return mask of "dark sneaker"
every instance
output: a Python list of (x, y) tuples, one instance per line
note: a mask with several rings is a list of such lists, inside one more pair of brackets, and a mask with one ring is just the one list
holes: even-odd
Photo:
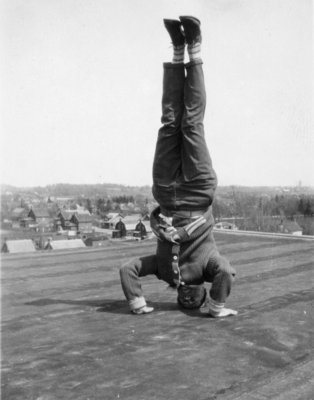
[(181, 22), (177, 20), (168, 19), (164, 19), (164, 24), (170, 36), (173, 46), (181, 46), (185, 44), (185, 38), (182, 32), (181, 27)]
[(201, 43), (202, 39), (200, 25), (201, 25), (200, 21), (196, 18), (191, 16), (181, 16), (179, 17), (183, 27), (186, 41), (188, 45), (191, 45), (197, 43)]

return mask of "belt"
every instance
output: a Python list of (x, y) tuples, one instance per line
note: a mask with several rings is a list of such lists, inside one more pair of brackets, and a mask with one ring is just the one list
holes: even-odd
[(161, 208), (161, 213), (167, 217), (174, 217), (174, 216), (178, 217), (187, 218), (191, 218), (197, 216), (201, 216), (205, 214), (206, 213), (208, 209), (198, 210), (190, 210), (192, 211), (184, 210), (167, 210), (163, 208)]

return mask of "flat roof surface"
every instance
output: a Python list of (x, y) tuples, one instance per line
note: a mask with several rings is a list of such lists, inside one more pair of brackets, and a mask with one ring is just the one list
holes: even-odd
[(214, 232), (220, 253), (228, 257), (237, 270), (237, 279), (227, 304), (238, 310), (239, 316), (220, 319), (209, 318), (205, 311), (183, 311), (176, 306), (176, 293), (154, 277), (146, 277), (142, 279), (146, 299), (156, 310), (151, 314), (140, 316), (130, 314), (120, 284), (118, 271), (120, 266), (131, 258), (155, 252), (155, 240), (139, 242), (108, 242), (108, 247), (97, 249), (92, 248), (2, 256), (2, 398), (8, 400), (102, 399), (159, 400), (167, 399), (220, 400), (238, 399), (247, 400), (313, 400), (314, 386), (314, 242), (300, 238), (263, 237), (234, 233)]

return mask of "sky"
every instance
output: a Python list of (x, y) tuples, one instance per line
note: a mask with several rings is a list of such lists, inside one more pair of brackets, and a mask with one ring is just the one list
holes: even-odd
[(180, 15), (193, 15), (201, 19), (203, 36), (202, 55), (207, 95), (205, 123), (206, 139), (220, 185), (273, 186), (314, 185), (313, 82), (313, 0), (21, 0), (2, 0), (1, 5), (1, 112), (1, 182), (18, 186), (43, 186), (56, 183), (90, 184), (97, 183), (116, 183), (128, 185), (152, 185), (152, 164), (161, 115), (162, 62), (172, 59), (172, 49), (170, 39), (163, 25), (163, 18), (176, 18)]

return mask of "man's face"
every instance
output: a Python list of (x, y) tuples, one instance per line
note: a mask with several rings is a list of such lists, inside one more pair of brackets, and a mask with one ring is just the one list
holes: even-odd
[(206, 298), (206, 290), (204, 286), (202, 285), (183, 285), (178, 288), (178, 303), (183, 307), (189, 309), (193, 309), (200, 308), (204, 302)]

